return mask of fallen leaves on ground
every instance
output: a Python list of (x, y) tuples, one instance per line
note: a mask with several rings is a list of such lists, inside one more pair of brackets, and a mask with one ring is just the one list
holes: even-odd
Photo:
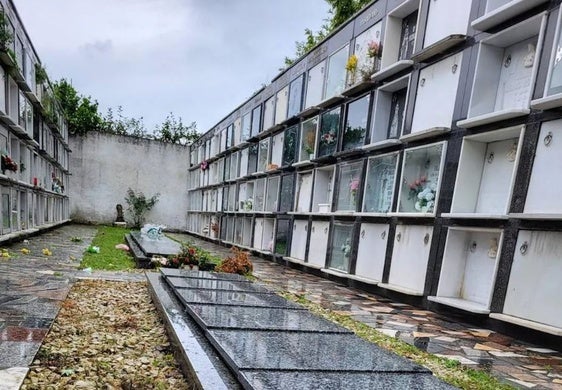
[(25, 390), (36, 389), (143, 389), (147, 388), (164, 389), (187, 389), (191, 388), (179, 370), (164, 328), (152, 303), (145, 283), (132, 282), (86, 281), (77, 281), (67, 299), (63, 304), (54, 324), (39, 351), (21, 388)]

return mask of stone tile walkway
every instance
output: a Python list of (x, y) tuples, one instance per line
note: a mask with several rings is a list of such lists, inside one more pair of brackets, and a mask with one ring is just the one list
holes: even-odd
[[(562, 354), (543, 346), (531, 345), (490, 330), (478, 328), (443, 315), (420, 309), (406, 304), (394, 302), (385, 298), (341, 285), (337, 283), (253, 256), (254, 276), (274, 289), (304, 295), (306, 299), (319, 304), (328, 309), (347, 315), (372, 327), (391, 337), (397, 338), (428, 352), (456, 360), (465, 365), (484, 370), (517, 388), (548, 389), (562, 389)], [(230, 254), (229, 249), (188, 235), (168, 234), (179, 241), (191, 241), (196, 245), (223, 257)]]
[[(53, 322), (74, 281), (78, 278), (86, 278), (146, 281), (144, 273), (112, 273), (96, 272), (90, 273), (78, 270), (79, 263), (84, 251), (91, 242), (97, 230), (95, 226), (67, 225), (21, 242), (0, 247), (9, 253), (9, 257), (0, 257), (0, 389), (19, 389), (21, 383), (27, 374), (28, 368)], [(82, 242), (72, 242), (71, 237), (82, 237)], [(43, 248), (52, 252), (51, 256), (43, 255)], [(22, 249), (29, 250), (29, 253), (22, 253)]]

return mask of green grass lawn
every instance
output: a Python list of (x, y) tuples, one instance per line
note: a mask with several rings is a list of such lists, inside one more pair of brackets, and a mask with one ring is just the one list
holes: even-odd
[(90, 268), (100, 270), (125, 270), (135, 268), (135, 263), (133, 258), (126, 251), (115, 249), (115, 245), (125, 242), (124, 238), (125, 234), (130, 232), (130, 229), (108, 226), (100, 226), (93, 240), (91, 245), (99, 247), (100, 253), (90, 253), (85, 251), (81, 264), (81, 268)]

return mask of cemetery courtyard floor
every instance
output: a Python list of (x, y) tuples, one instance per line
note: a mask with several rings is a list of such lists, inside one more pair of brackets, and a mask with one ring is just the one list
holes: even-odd
[[(82, 255), (96, 233), (96, 226), (67, 225), (23, 242), (4, 246), (11, 257), (0, 257), (0, 389), (18, 389), (23, 381), (22, 389), (79, 388), (133, 389), (138, 388), (191, 388), (180, 373), (170, 350), (164, 328), (150, 299), (143, 272), (85, 272), (78, 269)], [(327, 313), (357, 321), (394, 339), (404, 341), (424, 351), (458, 361), (463, 365), (483, 370), (516, 388), (562, 389), (562, 354), (543, 346), (531, 345), (492, 331), (465, 324), (448, 317), (357, 290), (256, 257), (252, 257), (256, 279), (283, 294), (322, 308)], [(170, 234), (173, 239), (188, 241), (223, 257), (229, 254), (228, 249), (186, 235)], [(72, 242), (71, 237), (82, 237), (82, 242)], [(47, 247), (52, 255), (42, 253)], [(21, 249), (28, 249), (31, 253), (22, 253)]]

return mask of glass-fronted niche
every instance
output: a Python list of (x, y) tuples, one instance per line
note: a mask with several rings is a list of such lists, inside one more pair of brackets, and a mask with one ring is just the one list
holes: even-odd
[[(348, 85), (353, 85), (362, 81), (370, 81), (372, 75), (380, 69), (382, 52), (381, 31), (382, 21), (374, 25), (359, 35), (355, 38), (353, 54), (348, 61)], [(355, 66), (349, 66), (352, 65), (355, 60)], [(351, 58), (355, 55), (355, 59)]]
[(321, 119), (319, 135), (318, 150), (318, 157), (328, 156), (331, 155), (337, 151), (338, 140), (341, 124), (341, 107), (337, 107), (321, 115)]
[(443, 170), (446, 142), (434, 144), (405, 150), (402, 169), (402, 174), (399, 195), (398, 212), (403, 213), (426, 214), (433, 215), (435, 214), (439, 192), (441, 175)]
[(544, 94), (543, 98), (534, 100), (531, 103), (531, 107), (539, 109), (549, 109), (562, 106), (562, 23), (562, 6), (558, 12), (556, 32), (554, 43), (550, 56), (550, 61)]
[(289, 96), (288, 107), (287, 118), (292, 118), (301, 111), (302, 107), (303, 96), (304, 78), (304, 73), (296, 78), (290, 83), (289, 88)]
[(343, 135), (342, 148), (343, 151), (359, 148), (364, 145), (368, 127), (368, 123), (370, 100), (370, 95), (366, 95), (352, 102), (347, 105), (344, 131)]
[(362, 185), (362, 181), (363, 161), (359, 161), (357, 162), (341, 165), (339, 169), (338, 192), (336, 207), (336, 211), (356, 211), (360, 201)]
[(330, 56), (328, 60), (328, 70), (326, 80), (326, 87), (324, 91), (324, 99), (328, 99), (341, 93), (345, 88), (347, 74), (346, 67), (349, 55), (349, 45), (346, 45)]
[(333, 231), (332, 237), (331, 250), (329, 262), (329, 268), (344, 272), (349, 272), (351, 261), (353, 245), (353, 224), (338, 223), (334, 223), (332, 233)]
[(314, 117), (305, 121), (301, 123), (300, 127), (299, 150), (299, 162), (304, 161), (308, 161), (315, 158), (316, 154), (316, 139), (318, 127), (318, 117)]
[(398, 152), (389, 154), (368, 158), (365, 188), (363, 198), (363, 206), (362, 211), (366, 213), (386, 213), (392, 211), (392, 204), (394, 196), (394, 190), (396, 186), (396, 175), (398, 166), (399, 154)]
[(290, 166), (297, 161), (298, 145), (298, 136), (299, 130), (297, 124), (285, 130), (283, 142), (282, 165), (284, 167)]

